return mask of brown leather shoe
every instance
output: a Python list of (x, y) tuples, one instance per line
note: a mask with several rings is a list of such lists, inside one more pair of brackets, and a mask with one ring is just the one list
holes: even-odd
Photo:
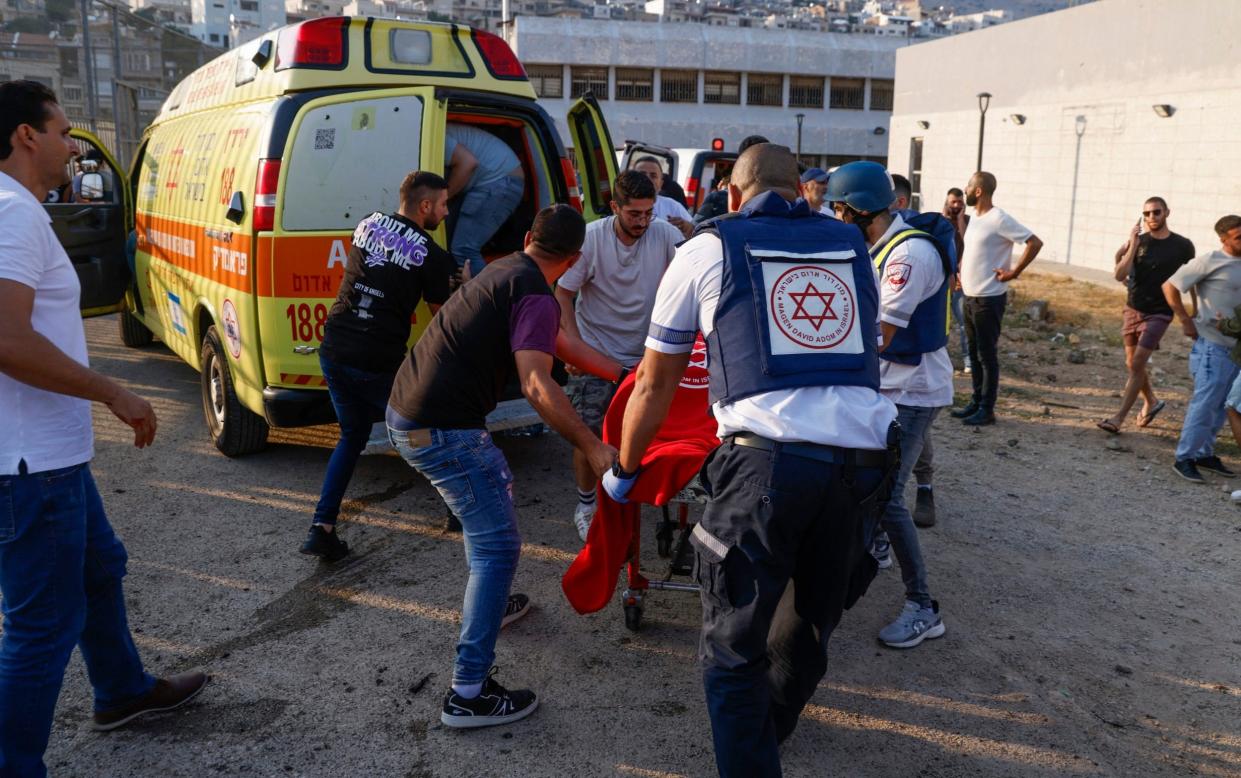
[(190, 701), (202, 691), (210, 680), (210, 676), (201, 672), (188, 672), (165, 679), (156, 679), (155, 685), (148, 694), (114, 710), (95, 713), (92, 728), (97, 731), (109, 731), (123, 726), (144, 714), (168, 711), (172, 710)]

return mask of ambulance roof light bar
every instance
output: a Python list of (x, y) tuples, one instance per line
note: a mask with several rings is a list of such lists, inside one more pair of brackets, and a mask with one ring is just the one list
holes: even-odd
[(349, 21), (348, 17), (326, 17), (306, 21), (281, 31), (278, 40), (275, 69), (300, 68), (335, 70), (344, 69), (347, 63), (348, 47), (347, 38)]

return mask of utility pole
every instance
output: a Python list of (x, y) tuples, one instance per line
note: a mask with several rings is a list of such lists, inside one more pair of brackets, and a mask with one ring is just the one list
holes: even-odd
[(112, 50), (113, 65), (112, 106), (114, 136), (113, 141), (113, 151), (127, 162), (129, 157), (127, 144), (122, 141), (120, 111), (119, 82), (122, 80), (120, 34), (117, 5), (111, 4), (111, 21), (113, 41)]
[(97, 100), (95, 71), (89, 24), (89, 7), (92, 0), (80, 0), (81, 31), (85, 60), (85, 83), (84, 87), (87, 99), (87, 108), (89, 128), (92, 133), (97, 133)]
[(992, 95), (986, 92), (982, 92), (977, 95), (980, 110), (979, 135), (977, 154), (976, 171), (982, 171), (982, 165), (985, 123), (985, 117)]

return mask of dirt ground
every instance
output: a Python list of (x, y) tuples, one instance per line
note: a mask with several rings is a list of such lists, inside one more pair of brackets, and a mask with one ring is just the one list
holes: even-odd
[[(465, 574), (460, 537), (442, 532), (441, 504), (428, 484), (394, 456), (365, 457), (352, 484), (343, 532), (357, 553), (340, 566), (322, 566), (297, 553), (334, 440), (332, 427), (277, 433), (265, 453), (231, 461), (215, 452), (205, 437), (196, 374), (159, 345), (138, 352), (122, 347), (111, 318), (91, 320), (87, 328), (94, 365), (154, 400), (162, 423), (155, 448), (136, 452), (119, 423), (97, 408), (98, 455), (94, 466), (111, 518), (131, 552), (127, 588), (131, 622), (148, 667), (157, 673), (204, 667), (215, 679), (196, 705), (108, 735), (89, 732), (90, 690), (78, 657), (69, 669), (47, 758), (56, 776), (707, 776), (713, 774), (712, 749), (695, 655), (699, 607), (693, 594), (652, 593), (641, 632), (626, 631), (619, 603), (587, 618), (574, 614), (560, 593), (559, 578), (577, 549), (568, 445), (554, 436), (500, 440), (515, 472), (525, 549), (517, 587), (532, 596), (537, 610), (502, 635), (498, 659), (502, 681), (535, 688), (543, 704), (533, 717), (513, 726), (464, 734), (441, 727), (437, 710), (449, 673)], [(874, 638), (904, 599), (896, 568), (883, 573), (833, 637), (828, 675), (782, 754), (788, 776), (1241, 775), (1241, 517), (1222, 478), (1196, 487), (1173, 474), (1172, 453), (1189, 386), (1186, 342), (1174, 328), (1154, 360), (1157, 389), (1170, 405), (1150, 430), (1127, 429), (1112, 443), (1093, 423), (1110, 412), (1123, 382), (1119, 292), (1032, 272), (1019, 282), (1002, 343), (1003, 375), (998, 425), (970, 431), (945, 415), (936, 423), (938, 526), (921, 533), (933, 593), (942, 606), (948, 634), (909, 652), (884, 649)], [(1035, 324), (1019, 316), (1032, 298), (1050, 299), (1055, 321)], [(1221, 453), (1239, 467), (1238, 450), (1226, 433)], [(645, 560), (656, 569), (651, 510)]]

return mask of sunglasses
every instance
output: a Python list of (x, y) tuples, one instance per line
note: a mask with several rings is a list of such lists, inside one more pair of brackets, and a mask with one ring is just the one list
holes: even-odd
[(1161, 215), (1165, 212), (1161, 209), (1154, 209), (1156, 210), (1144, 211), (1141, 214), (1145, 217), (1156, 217)]

